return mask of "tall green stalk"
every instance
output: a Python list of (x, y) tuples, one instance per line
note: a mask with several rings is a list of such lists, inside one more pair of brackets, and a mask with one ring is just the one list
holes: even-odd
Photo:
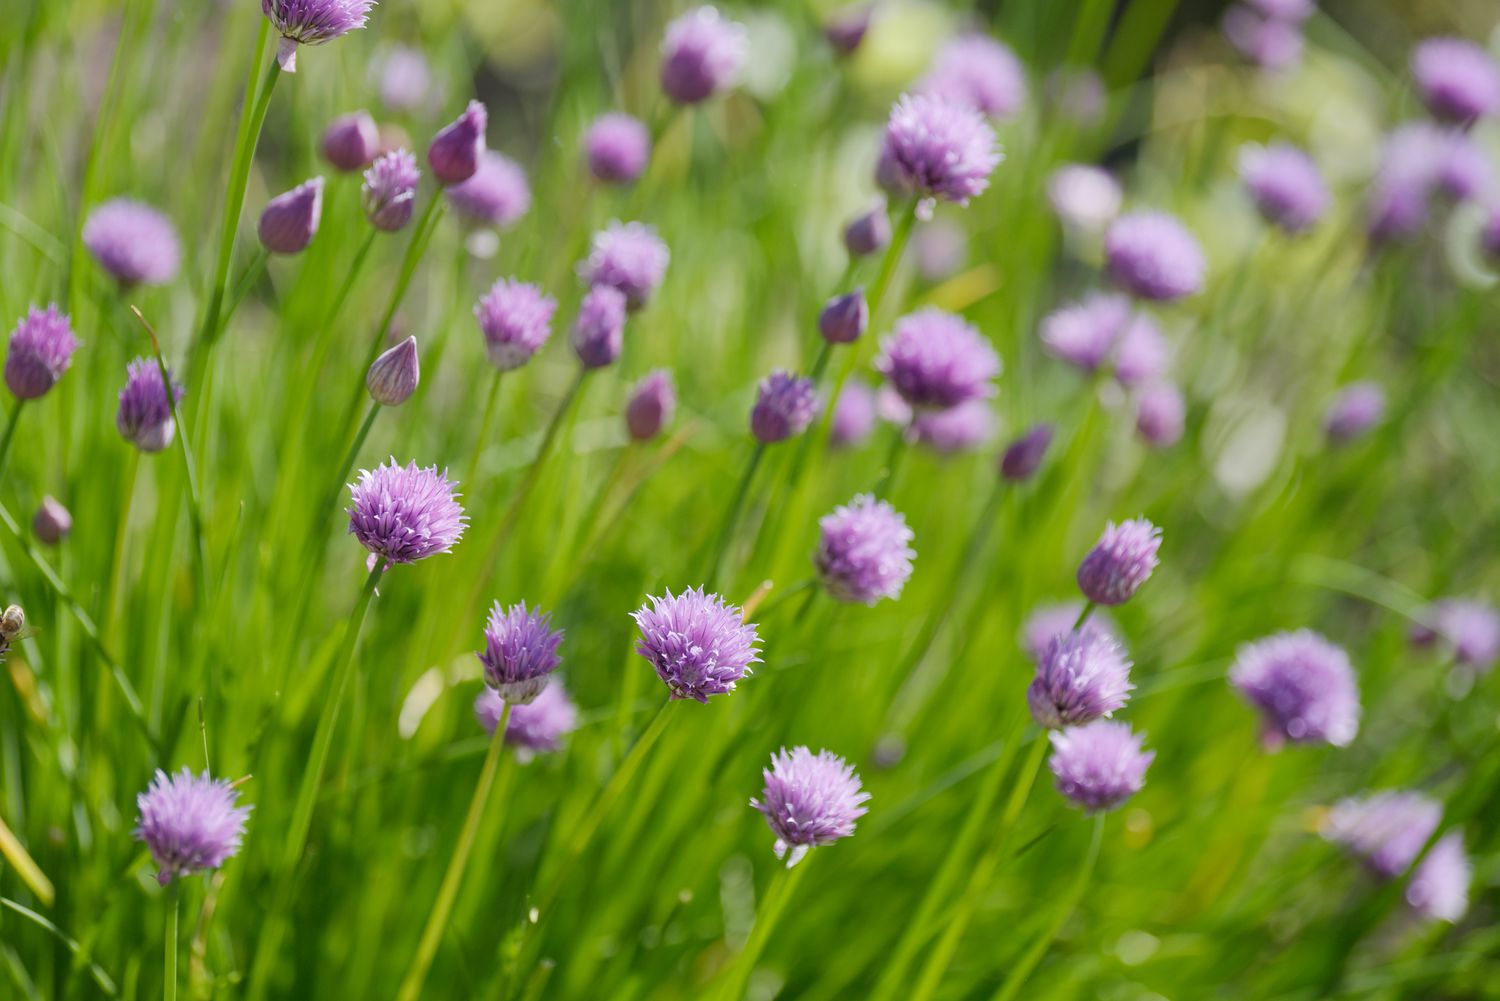
[(811, 852), (794, 866), (778, 868), (758, 910), (750, 936), (743, 951), (733, 959), (724, 989), (719, 996), (720, 1001), (739, 1001), (744, 997), (751, 975), (775, 927), (786, 908), (810, 862), (810, 856), (817, 852)]

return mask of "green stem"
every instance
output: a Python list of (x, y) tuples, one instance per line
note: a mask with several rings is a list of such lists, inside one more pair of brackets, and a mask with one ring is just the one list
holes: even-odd
[(1096, 607), (1096, 603), (1092, 600), (1088, 600), (1083, 607), (1072, 628), (1073, 633), (1081, 629), (1089, 618)]
[(499, 532), (489, 554), (491, 566), (497, 559), (517, 521), (527, 498), (537, 482), (559, 431), (590, 370), (581, 367), (578, 374), (561, 401), (544, 431), (536, 453), (515, 492), (502, 520)]
[(226, 327), (252, 288), (264, 273), (268, 262), (269, 252), (262, 246), (258, 246), (251, 261), (235, 287), (221, 321)]
[(346, 627), (345, 635), (337, 656), (333, 685), (324, 698), (311, 752), (303, 776), (283, 856), (283, 877), (288, 878), (300, 859), (308, 838), (314, 806), (325, 769), (341, 703), (345, 695), (352, 669), (355, 648), (369, 606), (384, 567), (377, 556)]
[(916, 202), (908, 203), (897, 216), (893, 228), (892, 239), (887, 248), (867, 299), (871, 322), (875, 324), (878, 312), (914, 227), (916, 219)]
[(12, 408), (4, 429), (3, 434), (0, 438), (0, 473), (3, 471), (8, 454), (16, 432), (20, 415), (26, 400), (17, 397)]
[(466, 816), (437, 897), (421, 937), (417, 952), (397, 994), (397, 1001), (416, 1001), (420, 996), (425, 979), (447, 926), (479, 828), (482, 816), (499, 768), (505, 742), (504, 737), (512, 706), (506, 701), (493, 734)]
[(1074, 911), (1090, 879), (1099, 854), (1106, 815), (1101, 812), (1095, 817), (1087, 855), (1083, 863), (1077, 870), (1069, 891), (1054, 904), (1053, 912), (1042, 934), (1028, 949), (1019, 962), (1012, 966), (1001, 987), (994, 997), (994, 1001), (1013, 1001), (1028, 977), (1043, 957), (1064, 924)]
[(479, 431), (476, 438), (468, 467), (468, 474), (464, 482), (469, 485), (470, 491), (474, 490), (480, 461), (492, 424), (499, 400), (504, 370), (497, 370), (493, 378), (482, 415)]
[(717, 577), (732, 542), (734, 531), (748, 499), (749, 489), (756, 471), (762, 460), (766, 450), (765, 442), (757, 442), (738, 482), (733, 498), (722, 523), (711, 553), (711, 561), (708, 565), (705, 578), (706, 584), (712, 586)]
[(809, 371), (809, 377), (815, 385), (819, 384), (830, 360), (833, 346), (832, 342), (824, 340)]
[(1018, 818), (1032, 787), (1049, 743), (1045, 733), (1037, 733), (1005, 806), (991, 846), (971, 874), (971, 878), (941, 937), (929, 955), (916, 987), (909, 997), (909, 1001), (929, 1001), (947, 970), (983, 894), (989, 885), (1001, 859), (1006, 838)]
[(370, 408), (344, 455), (331, 492), (326, 502), (320, 507), (318, 515), (318, 528), (314, 535), (315, 540), (322, 536), (328, 520), (337, 505), (338, 496), (345, 487), (360, 452), (382, 408), (382, 404), (373, 400)]
[(873, 490), (874, 495), (878, 498), (885, 497), (893, 485), (901, 460), (905, 454), (909, 428), (899, 425), (893, 428), (893, 436), (881, 470), (880, 476)]
[(798, 864), (778, 869), (763, 899), (744, 949), (732, 962), (730, 973), (721, 997), (722, 1001), (739, 1001), (744, 997), (750, 977), (778, 921), (808, 866), (808, 859), (804, 858)]
[(178, 976), (177, 971), (177, 959), (179, 934), (180, 890), (179, 882), (174, 879), (167, 888), (167, 907), (164, 949), (164, 1001), (176, 1001)]

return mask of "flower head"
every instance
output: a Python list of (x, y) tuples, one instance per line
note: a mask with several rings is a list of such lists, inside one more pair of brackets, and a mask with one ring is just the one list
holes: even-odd
[(903, 516), (886, 502), (863, 493), (819, 520), (821, 536), (814, 562), (823, 585), (834, 598), (843, 602), (873, 605), (884, 598), (897, 599), (912, 570), (912, 561), (916, 554), (910, 545), (914, 537)]
[(1167, 448), (1180, 440), (1185, 429), (1186, 403), (1179, 389), (1171, 383), (1163, 381), (1154, 383), (1144, 388), (1137, 398), (1136, 430), (1146, 443), (1157, 448)]
[(499, 229), (511, 227), (527, 213), (531, 203), (531, 193), (525, 172), (516, 162), (498, 152), (485, 150), (476, 170), (469, 178), (445, 189), (444, 195), (457, 212), (471, 222)]
[(1000, 359), (986, 339), (962, 318), (934, 307), (928, 307), (898, 319), (892, 334), (884, 340), (876, 367), (913, 408), (949, 408), (969, 400), (989, 398), (995, 391), (991, 381), (1002, 371)]
[(987, 402), (980, 400), (972, 400), (944, 410), (926, 410), (916, 413), (909, 426), (912, 439), (940, 454), (954, 454), (974, 450), (987, 443), (994, 434), (996, 422), (994, 412)]
[(362, 169), (371, 163), (376, 155), (380, 140), (378, 127), (368, 112), (362, 110), (341, 116), (330, 123), (321, 138), (320, 148), (325, 159), (338, 170), (348, 172)]
[(1354, 671), (1345, 652), (1312, 630), (1279, 633), (1240, 648), (1228, 682), (1261, 713), (1266, 743), (1274, 747), (1287, 740), (1296, 743), (1324, 743), (1341, 747), (1350, 743), (1357, 733), (1360, 714), (1359, 696)]
[(1236, 4), (1226, 11), (1222, 24), (1224, 36), (1236, 50), (1265, 71), (1283, 70), (1293, 66), (1300, 60), (1303, 47), (1303, 37), (1298, 23), (1277, 17), (1268, 17), (1251, 6)]
[(218, 868), (239, 850), (250, 808), (237, 806), (238, 794), (228, 781), (211, 779), (207, 772), (195, 776), (185, 768), (171, 776), (159, 769), (147, 790), (137, 796), (139, 818), (133, 836), (146, 844), (159, 870), (157, 880), (164, 886), (172, 879)]
[(881, 204), (857, 216), (847, 224), (843, 234), (844, 245), (849, 254), (854, 257), (863, 257), (880, 252), (887, 247), (892, 237), (891, 225), (885, 206)]
[(583, 298), (573, 327), (572, 344), (576, 354), (585, 368), (592, 369), (608, 366), (618, 359), (623, 346), (623, 335), (627, 314), (626, 296), (616, 288), (606, 285), (591, 287)]
[(1096, 604), (1110, 606), (1122, 604), (1130, 599), (1158, 565), (1158, 553), (1161, 542), (1161, 530), (1144, 518), (1136, 518), (1119, 524), (1109, 523), (1099, 541), (1081, 563), (1077, 572), (1077, 582), (1085, 597)]
[(69, 366), (79, 343), (72, 330), (69, 318), (54, 305), (49, 305), (45, 311), (32, 307), (17, 325), (11, 336), (4, 368), (4, 375), (7, 386), (18, 399), (36, 399), (46, 394), (60, 379)]
[(264, 208), (258, 224), (258, 234), (264, 248), (271, 253), (293, 255), (305, 250), (318, 231), (323, 203), (324, 179), (318, 176), (270, 200)]
[(1053, 747), (1049, 765), (1060, 793), (1089, 814), (1111, 810), (1138, 792), (1143, 786), (1145, 773), (1155, 757), (1155, 751), (1145, 751), (1142, 746), (1143, 736), (1135, 733), (1123, 722), (1098, 720), (1090, 724), (1052, 732), (1048, 735)]
[(594, 235), (589, 256), (579, 266), (579, 275), (587, 286), (609, 285), (623, 292), (632, 311), (641, 308), (661, 284), (670, 260), (670, 252), (651, 226), (637, 222), (623, 223), (616, 221)]
[(1108, 171), (1094, 165), (1066, 164), (1057, 168), (1049, 177), (1046, 190), (1050, 206), (1064, 224), (1082, 232), (1091, 233), (1101, 232), (1119, 213), (1123, 200), (1123, 192), (1119, 183)]
[(398, 231), (408, 224), (412, 215), (420, 174), (414, 155), (406, 149), (396, 149), (378, 157), (363, 174), (362, 197), (367, 217), (376, 228), (388, 232)]
[(1257, 209), (1265, 219), (1288, 233), (1299, 233), (1315, 225), (1325, 214), (1331, 201), (1329, 191), (1315, 162), (1301, 149), (1286, 143), (1275, 143), (1268, 146), (1249, 145), (1242, 149), (1239, 158), (1239, 173)]
[(1471, 599), (1447, 598), (1433, 602), (1423, 624), (1413, 631), (1413, 639), (1420, 645), (1427, 645), (1440, 637), (1451, 645), (1455, 659), (1459, 664), (1478, 672), (1488, 672), (1500, 657), (1500, 612), (1485, 602)]
[(320, 45), (365, 26), (370, 9), (375, 5), (375, 0), (262, 0), (263, 13), (282, 38), (277, 57), (283, 71), (290, 73), (296, 72), (296, 56), (298, 44)]
[(757, 440), (764, 444), (776, 443), (801, 434), (818, 414), (821, 406), (814, 381), (809, 378), (800, 378), (784, 371), (774, 371), (760, 383), (756, 400), (750, 415), (751, 430)]
[(549, 337), (557, 302), (534, 285), (511, 279), (499, 279), (476, 305), (474, 312), (484, 337), (489, 358), (492, 364), (502, 371), (510, 371), (525, 365)]
[(1449, 37), (1437, 37), (1424, 40), (1415, 48), (1411, 62), (1412, 73), (1421, 99), (1433, 116), (1447, 122), (1466, 124), (1500, 111), (1500, 71), (1484, 47), (1468, 39)]
[(1115, 642), (1125, 656), (1115, 625), (1106, 613), (1096, 609), (1076, 631), (1074, 626), (1083, 610), (1084, 604), (1076, 601), (1037, 607), (1024, 623), (1021, 639), (1022, 648), (1032, 662), (1039, 665), (1047, 654), (1054, 639), (1067, 637), (1076, 633), (1101, 635)]
[(463, 534), (467, 520), (454, 492), (455, 485), (434, 467), (419, 468), (414, 461), (403, 468), (393, 459), (373, 470), (360, 470), (358, 483), (350, 485), (353, 500), (347, 511), (350, 519), (349, 530), (372, 555), (388, 564), (408, 564), (435, 555), (448, 552)]
[(459, 184), (470, 179), (478, 171), (485, 154), (485, 134), (488, 122), (487, 109), (482, 102), (471, 100), (462, 114), (453, 122), (438, 132), (430, 144), (427, 153), (427, 162), (438, 182), (444, 186)]
[(979, 34), (971, 34), (954, 38), (942, 46), (934, 57), (932, 67), (917, 85), (919, 92), (944, 99), (952, 103), (972, 108), (992, 117), (1002, 119), (1012, 117), (1026, 100), (1027, 90), (1024, 70), (1014, 53), (998, 40)]
[(1020, 482), (1029, 479), (1039, 468), (1051, 444), (1054, 434), (1054, 427), (1048, 423), (1041, 423), (1032, 426), (1010, 444), (1002, 454), (999, 467), (1002, 478), (1012, 482)]
[(82, 241), (101, 266), (123, 286), (167, 284), (177, 275), (180, 261), (180, 246), (177, 234), (171, 222), (157, 210), (136, 201), (121, 198), (106, 202), (92, 211), (82, 229)]
[(1342, 389), (1331, 402), (1324, 416), (1324, 431), (1331, 443), (1338, 445), (1347, 444), (1361, 437), (1378, 423), (1384, 415), (1386, 399), (1383, 389), (1375, 382), (1363, 381), (1350, 384)]
[(857, 289), (852, 292), (829, 299), (819, 314), (819, 332), (827, 343), (851, 343), (859, 339), (866, 330), (869, 320), (869, 308), (862, 289)]
[[(1398, 877), (1409, 868), (1442, 820), (1442, 806), (1420, 792), (1386, 791), (1340, 801), (1329, 810), (1320, 832), (1324, 839), (1344, 847), (1360, 858), (1375, 876), (1385, 881)], [(1418, 914), (1435, 919), (1456, 922), (1466, 913), (1472, 873), (1460, 831), (1451, 831), (1438, 840), (1415, 870), (1406, 888), (1406, 901)]]
[(1204, 283), (1206, 264), (1202, 251), (1195, 237), (1173, 215), (1157, 212), (1134, 212), (1117, 218), (1106, 233), (1105, 252), (1109, 274), (1120, 287), (1139, 298), (1156, 301), (1172, 301), (1200, 292)]
[(583, 140), (585, 156), (590, 173), (597, 181), (607, 184), (625, 185), (635, 182), (645, 170), (651, 153), (651, 139), (649, 131), (643, 123), (632, 116), (620, 113), (611, 113), (600, 116), (590, 126)]
[(366, 379), (367, 388), (373, 398), (384, 406), (399, 406), (412, 396), (420, 382), (420, 369), (416, 338), (409, 335), (406, 339), (382, 353), (368, 369)]
[(861, 382), (852, 379), (846, 382), (835, 403), (831, 420), (830, 441), (835, 447), (850, 448), (863, 443), (874, 430), (877, 418), (875, 394), (868, 386)]
[(44, 495), (33, 519), (33, 530), (39, 540), (48, 545), (56, 545), (71, 532), (73, 521), (71, 515), (67, 508), (50, 495)]
[(1171, 356), (1171, 348), (1152, 319), (1143, 313), (1134, 314), (1121, 333), (1115, 353), (1114, 376), (1123, 386), (1132, 387), (1158, 380), (1166, 372)]
[(668, 589), (662, 597), (651, 596), (650, 603), (632, 614), (642, 634), (635, 650), (652, 665), (660, 679), (667, 685), (673, 699), (693, 699), (705, 704), (710, 696), (730, 693), (760, 658), (756, 625), (744, 622), (741, 609), (699, 589), (689, 588), (674, 596)]
[(892, 109), (884, 136), (884, 154), (901, 184), (919, 195), (965, 204), (988, 188), (989, 176), (1002, 160), (993, 130), (978, 110), (928, 94), (910, 94), (902, 96)]
[(1040, 335), (1044, 348), (1047, 352), (1085, 372), (1094, 372), (1102, 366), (1131, 321), (1131, 308), (1128, 300), (1117, 294), (1094, 292), (1076, 304), (1063, 307), (1050, 314), (1041, 322)]
[(1124, 706), (1133, 687), (1129, 679), (1131, 664), (1123, 648), (1104, 630), (1083, 628), (1053, 636), (1037, 664), (1037, 672), (1027, 691), (1027, 700), (1033, 717), (1039, 725), (1049, 728), (1081, 725), (1111, 714)]
[(853, 4), (835, 11), (824, 24), (823, 31), (824, 37), (837, 54), (845, 56), (853, 54), (861, 45), (873, 20), (876, 4), (870, 2)]
[(406, 111), (415, 110), (424, 104), (432, 87), (432, 70), (422, 50), (398, 43), (385, 52), (378, 65), (380, 98), (386, 107)]
[(784, 748), (772, 756), (771, 768), (762, 770), (765, 784), (761, 800), (752, 799), (749, 804), (763, 815), (776, 839), (774, 850), (778, 858), (786, 857), (788, 867), (795, 865), (813, 847), (829, 845), (854, 833), (856, 820), (868, 812), (864, 805), (871, 796), (862, 790), (859, 777), (844, 759), (823, 749), (814, 755), (807, 746), (797, 746), (789, 751)]
[[(138, 358), (128, 363), (126, 386), (120, 391), (116, 423), (120, 434), (142, 451), (150, 453), (159, 452), (168, 447), (174, 438), (176, 426), (173, 414), (173, 401), (168, 399), (159, 365), (155, 359)], [(182, 386), (172, 383), (173, 400), (181, 400), (184, 391)]]
[(675, 385), (670, 370), (658, 369), (650, 372), (634, 385), (625, 409), (626, 424), (631, 437), (638, 442), (655, 438), (674, 416), (677, 402)]
[[(561, 681), (554, 676), (531, 703), (512, 705), (504, 736), (505, 743), (517, 748), (517, 758), (523, 760), (535, 754), (554, 751), (561, 747), (562, 738), (578, 727), (578, 711)], [(474, 708), (476, 719), (488, 733), (493, 734), (505, 707), (505, 701), (495, 689), (485, 686), (476, 698)]]
[(486, 683), (498, 692), (502, 699), (516, 705), (528, 704), (537, 698), (560, 663), (557, 651), (564, 635), (562, 631), (551, 629), (551, 614), (528, 609), (524, 602), (503, 609), (498, 601), (493, 604), (484, 632), (485, 647), (477, 655), (483, 666)]
[(700, 103), (731, 84), (739, 72), (746, 58), (746, 35), (742, 26), (725, 18), (712, 6), (703, 6), (683, 14), (668, 25), (663, 39), (660, 80), (663, 91), (675, 103), (686, 105)]

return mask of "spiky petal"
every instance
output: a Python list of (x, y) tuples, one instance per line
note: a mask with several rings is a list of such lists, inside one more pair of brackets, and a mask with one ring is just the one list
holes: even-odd
[(786, 857), (788, 868), (798, 863), (812, 847), (829, 845), (854, 833), (856, 821), (868, 812), (864, 805), (871, 796), (862, 790), (859, 776), (844, 759), (824, 749), (815, 754), (804, 745), (788, 750), (784, 748), (772, 755), (771, 767), (763, 770), (764, 788), (761, 799), (750, 799), (750, 805), (763, 815), (776, 838), (774, 850), (778, 858)]
[(750, 670), (750, 665), (759, 661), (757, 626), (744, 622), (741, 609), (699, 589), (689, 588), (674, 596), (668, 589), (662, 597), (651, 597), (649, 604), (632, 614), (642, 634), (635, 650), (650, 663), (675, 699), (693, 699), (705, 704), (710, 696), (730, 693)]

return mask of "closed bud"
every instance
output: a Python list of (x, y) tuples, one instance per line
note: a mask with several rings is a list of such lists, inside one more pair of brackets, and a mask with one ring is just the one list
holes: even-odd
[(39, 540), (48, 545), (56, 545), (71, 532), (72, 519), (68, 510), (54, 498), (47, 494), (42, 500), (33, 520), (33, 529)]
[(376, 123), (367, 111), (360, 110), (335, 119), (324, 132), (321, 141), (321, 150), (324, 157), (335, 169), (345, 172), (360, 170), (369, 165), (377, 154), (380, 141), (380, 134)]
[(381, 354), (367, 371), (366, 384), (371, 396), (379, 403), (385, 406), (399, 406), (412, 396), (419, 383), (420, 373), (416, 338), (409, 336), (403, 341)]
[(485, 149), (485, 133), (487, 126), (487, 109), (480, 101), (471, 101), (461, 116), (435, 136), (427, 152), (428, 162), (435, 178), (443, 185), (459, 184), (473, 176), (478, 169)]
[(1000, 464), (1000, 472), (1003, 478), (1012, 482), (1022, 482), (1034, 475), (1043, 460), (1052, 440), (1054, 432), (1052, 425), (1043, 423), (1034, 426), (1010, 445), (1003, 454)]
[(828, 343), (851, 343), (859, 339), (866, 330), (869, 320), (869, 307), (861, 288), (850, 293), (830, 299), (819, 315), (819, 332)]
[(270, 253), (291, 255), (304, 251), (318, 231), (322, 210), (324, 179), (318, 176), (272, 199), (266, 206), (259, 220), (258, 233), (263, 246)]
[(890, 221), (884, 206), (878, 206), (853, 219), (844, 230), (844, 244), (850, 255), (855, 257), (866, 256), (877, 253), (885, 249), (892, 237)]

